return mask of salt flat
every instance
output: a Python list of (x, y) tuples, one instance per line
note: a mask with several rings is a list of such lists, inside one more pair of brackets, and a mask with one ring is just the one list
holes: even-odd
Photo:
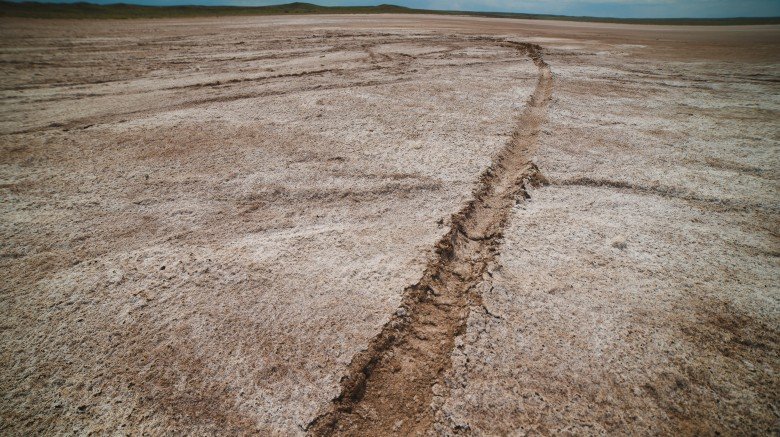
[(2, 20), (0, 27), (0, 231), (1, 235), (0, 428), (4, 433), (371, 434), (770, 434), (778, 431), (780, 284), (778, 223), (780, 26), (683, 27), (554, 22), (437, 16), (358, 15), (151, 20)]

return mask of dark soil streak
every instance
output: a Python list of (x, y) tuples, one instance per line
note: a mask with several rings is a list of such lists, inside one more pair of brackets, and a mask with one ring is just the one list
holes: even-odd
[(652, 195), (686, 201), (704, 208), (732, 211), (762, 211), (774, 213), (779, 211), (775, 205), (769, 205), (761, 203), (738, 201), (732, 199), (701, 195), (682, 188), (660, 185), (645, 185), (624, 181), (608, 179), (596, 179), (588, 177), (578, 177), (576, 178), (559, 180), (551, 179), (550, 186), (578, 186), (602, 188), (607, 188), (630, 191), (636, 194)]
[[(166, 112), (190, 108), (216, 103), (224, 103), (242, 100), (279, 96), (290, 94), (324, 90), (353, 89), (363, 87), (383, 86), (408, 82), (412, 80), (408, 78), (398, 78), (391, 80), (369, 80), (340, 84), (317, 84), (294, 89), (288, 89), (252, 92), (203, 97), (180, 103), (167, 104), (157, 107), (126, 112), (120, 112), (103, 116), (91, 116), (63, 123), (56, 123), (44, 126), (9, 132), (3, 135), (19, 135), (54, 130), (61, 130), (66, 131), (85, 128), (91, 126), (122, 122), (130, 117), (147, 117)], [(88, 120), (93, 122), (87, 125)]]
[(453, 216), (452, 227), (436, 246), (436, 259), (429, 263), (420, 282), (405, 289), (401, 306), (363, 352), (355, 356), (342, 383), (342, 392), (324, 412), (311, 422), (307, 428), (311, 435), (406, 435), (423, 433), (430, 429), (434, 416), (431, 406), (433, 386), (441, 382), (443, 373), (451, 366), (451, 354), (456, 336), (464, 333), (471, 304), (480, 305), (481, 298), (475, 287), (482, 279), (488, 265), (496, 257), (502, 233), (512, 207), (520, 196), (528, 197), (526, 187), (546, 182), (529, 158), (535, 147), (540, 124), (544, 121), (552, 92), (552, 73), (541, 56), (539, 45), (491, 40), (486, 41), (515, 48), (531, 58), (539, 70), (538, 84), (525, 109), (519, 117), (512, 139), (482, 176), (474, 197), (463, 210)]

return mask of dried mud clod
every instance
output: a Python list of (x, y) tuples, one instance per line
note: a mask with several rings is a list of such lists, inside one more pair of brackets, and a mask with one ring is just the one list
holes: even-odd
[(355, 435), (420, 434), (430, 429), (434, 416), (431, 406), (434, 386), (442, 380), (444, 372), (451, 366), (450, 357), (456, 337), (464, 332), (470, 307), (482, 301), (477, 289), (488, 266), (496, 257), (501, 236), (511, 209), (518, 199), (528, 198), (528, 187), (545, 184), (546, 180), (530, 159), (536, 143), (539, 127), (544, 120), (552, 92), (552, 73), (541, 55), (541, 48), (535, 45), (490, 39), (479, 39), (513, 47), (526, 54), (538, 68), (539, 73), (537, 85), (524, 110), (518, 117), (512, 138), (482, 177), (471, 201), (458, 213), (453, 216), (451, 230), (437, 243), (435, 259), (429, 263), (420, 281), (404, 291), (402, 305), (364, 351), (355, 356), (342, 383), (341, 394), (307, 426), (310, 435)]

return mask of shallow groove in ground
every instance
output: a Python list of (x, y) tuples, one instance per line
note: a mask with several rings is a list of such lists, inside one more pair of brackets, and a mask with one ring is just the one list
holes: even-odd
[(527, 196), (526, 186), (543, 182), (543, 178), (529, 158), (535, 147), (540, 124), (544, 121), (552, 92), (552, 74), (537, 45), (487, 39), (476, 39), (514, 48), (528, 56), (539, 70), (537, 85), (523, 112), (519, 115), (512, 138), (481, 178), (473, 199), (453, 217), (451, 230), (437, 243), (435, 259), (429, 263), (420, 281), (404, 291), (402, 305), (364, 351), (355, 356), (342, 383), (341, 394), (306, 428), (311, 435), (406, 435), (424, 433), (432, 426), (434, 414), (430, 406), (433, 398), (433, 387), (442, 381), (443, 374), (451, 365), (450, 358), (456, 336), (464, 332), (470, 306), (481, 301), (475, 288), (496, 256), (502, 232), (512, 207), (519, 198)]

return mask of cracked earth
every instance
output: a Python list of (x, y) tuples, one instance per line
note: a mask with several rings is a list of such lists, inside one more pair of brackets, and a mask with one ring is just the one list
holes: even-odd
[(780, 30), (779, 26), (667, 27), (426, 16), (371, 15), (103, 21), (3, 20), (0, 29), (0, 267), (0, 430), (5, 434), (256, 434), (279, 435), (770, 434), (780, 432), (780, 273), (779, 188)]

